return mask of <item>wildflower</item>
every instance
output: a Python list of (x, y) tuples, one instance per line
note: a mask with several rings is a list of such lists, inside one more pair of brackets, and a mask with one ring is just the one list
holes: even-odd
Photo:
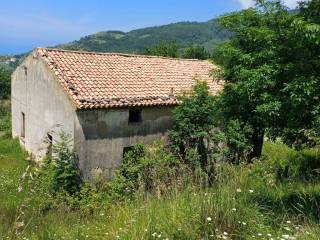
[(249, 193), (253, 193), (255, 191), (251, 189), (250, 188)]
[(227, 236), (229, 234), (227, 232), (223, 232), (223, 235)]
[(18, 188), (18, 192), (21, 192), (22, 191), (22, 187), (20, 185)]
[(242, 225), (246, 226), (248, 224), (246, 222), (242, 222)]
[(152, 232), (152, 237), (154, 237), (158, 234), (155, 232), (153, 234)]
[(207, 217), (207, 221), (210, 222), (212, 221), (212, 218), (211, 217)]
[(273, 236), (269, 233), (266, 235), (269, 237)]
[(146, 229), (143, 231), (147, 232), (149, 230)]
[(100, 216), (104, 216), (105, 214), (104, 213), (100, 213)]
[(226, 236), (222, 236), (223, 239), (227, 239), (227, 237)]
[(232, 208), (232, 211), (236, 211), (237, 209), (236, 208)]
[(288, 235), (282, 235), (282, 238), (287, 240), (288, 239), (291, 237)]
[(284, 227), (284, 228), (286, 231), (290, 231), (292, 230), (288, 227)]
[(236, 191), (239, 193), (243, 192), (242, 191), (239, 187)]
[(159, 233), (158, 238), (161, 238), (162, 235), (160, 234)]
[(260, 233), (257, 234), (258, 236), (262, 236), (262, 234)]
[(288, 220), (288, 221), (285, 222), (288, 224), (290, 224), (292, 222)]

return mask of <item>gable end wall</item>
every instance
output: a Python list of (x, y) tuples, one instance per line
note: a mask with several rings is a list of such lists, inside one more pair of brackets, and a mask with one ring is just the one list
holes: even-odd
[[(12, 106), (12, 137), (19, 138), (20, 142), (25, 148), (30, 153), (35, 157), (35, 160), (41, 160), (46, 154), (48, 145), (47, 134), (53, 135), (53, 141), (58, 138), (59, 131), (64, 131), (74, 137), (74, 108), (72, 103), (43, 60), (39, 58), (35, 58), (31, 53), (26, 59), (16, 70), (13, 74), (11, 84), (12, 88), (11, 92)], [(25, 113), (25, 138), (21, 137), (22, 129), (22, 113)]]

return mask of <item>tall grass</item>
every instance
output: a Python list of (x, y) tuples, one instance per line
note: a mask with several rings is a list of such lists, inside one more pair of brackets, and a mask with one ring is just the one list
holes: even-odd
[[(88, 193), (83, 189), (84, 194), (87, 198), (80, 200), (70, 197), (70, 199), (57, 195), (52, 199), (35, 188), (32, 181), (26, 182), (22, 191), (18, 192), (20, 178), (26, 168), (25, 154), (20, 148), (18, 142), (7, 138), (0, 138), (0, 239), (71, 239), (249, 239), (319, 239), (319, 200), (320, 184), (316, 181), (307, 181), (298, 177), (294, 177), (284, 180), (280, 178), (278, 173), (289, 159), (293, 159), (299, 153), (280, 144), (266, 143), (263, 158), (252, 165), (232, 165), (226, 164), (219, 167), (216, 182), (212, 187), (201, 187), (191, 182), (183, 189), (178, 187), (160, 195), (154, 194), (147, 195), (143, 192), (138, 192), (134, 199), (120, 202), (110, 202), (105, 193), (88, 189)], [(24, 211), (23, 226), (18, 229), (15, 222), (18, 212)], [(153, 147), (147, 157), (158, 157), (157, 151)], [(309, 150), (309, 162), (311, 157), (317, 158), (316, 150)], [(301, 170), (305, 168), (296, 168)]]
[[(17, 210), (20, 205), (23, 201), (26, 195), (27, 190), (25, 185), (21, 185), (20, 179), (24, 172), (28, 164), (25, 160), (26, 155), (21, 149), (19, 145), (18, 141), (3, 137), (0, 137), (0, 239), (3, 239), (6, 234), (11, 231), (15, 221), (17, 214)], [(18, 189), (22, 186), (21, 190)]]

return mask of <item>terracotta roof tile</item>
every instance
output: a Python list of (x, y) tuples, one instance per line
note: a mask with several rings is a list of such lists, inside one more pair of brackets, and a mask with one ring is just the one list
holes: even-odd
[(188, 91), (195, 83), (195, 78), (207, 81), (212, 93), (215, 94), (223, 88), (223, 81), (215, 81), (210, 75), (210, 71), (217, 67), (208, 61), (178, 59), (138, 55), (69, 51), (57, 49), (41, 48), (37, 48), (34, 53), (43, 59), (55, 75), (60, 83), (70, 96), (77, 108), (81, 109), (138, 106), (175, 105), (178, 103), (177, 98), (183, 91)]

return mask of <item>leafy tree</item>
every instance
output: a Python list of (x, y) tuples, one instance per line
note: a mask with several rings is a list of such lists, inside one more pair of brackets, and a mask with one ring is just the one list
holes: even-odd
[(209, 58), (210, 56), (209, 52), (207, 52), (205, 48), (203, 46), (195, 45), (190, 45), (189, 47), (185, 49), (182, 57), (184, 58), (191, 59), (195, 59), (204, 60)]
[(282, 136), (285, 142), (299, 148), (314, 143), (310, 138), (310, 134), (319, 138), (320, 134), (319, 130), (320, 116), (320, 32), (320, 0), (313, 0), (311, 1), (305, 1), (301, 2), (299, 11), (286, 33), (286, 41), (284, 41), (279, 52), (280, 58), (282, 60), (281, 79), (284, 83), (284, 87), (281, 92), (281, 100), (283, 104), (283, 111), (281, 121), (284, 125), (280, 125)]
[(253, 146), (250, 158), (260, 157), (264, 138), (266, 131), (270, 137), (282, 136), (289, 144), (293, 144), (299, 137), (300, 130), (312, 127), (314, 121), (318, 115), (320, 103), (319, 96), (319, 48), (319, 25), (316, 21), (319, 12), (314, 8), (319, 6), (319, 0), (301, 3), (301, 10), (299, 14), (292, 14), (278, 1), (269, 1), (259, 0), (256, 7), (221, 17), (219, 23), (234, 33), (232, 40), (220, 46), (215, 56), (218, 63), (223, 66), (226, 83), (225, 88), (220, 99), (220, 104), (224, 114), (226, 125), (231, 120), (237, 119), (252, 128), (252, 133), (248, 140)]
[(0, 99), (2, 99), (7, 98), (10, 94), (11, 85), (10, 81), (11, 77), (10, 76), (10, 72), (4, 68), (5, 67), (0, 66)]
[(160, 56), (167, 57), (171, 57), (175, 58), (178, 57), (178, 44), (175, 42), (169, 42), (161, 41), (161, 42), (154, 46), (149, 48), (145, 48), (145, 54), (147, 55)]
[[(190, 154), (194, 155), (194, 153), (200, 158), (195, 160), (199, 161), (203, 167), (207, 165), (209, 157), (209, 143), (215, 127), (216, 120), (215, 97), (210, 94), (208, 86), (206, 82), (199, 82), (193, 87), (193, 91), (189, 94), (185, 95), (180, 98), (181, 104), (175, 108), (173, 112), (174, 126), (170, 133), (170, 138), (173, 148), (181, 157), (181, 158), (186, 160), (190, 158)], [(189, 163), (195, 165), (198, 163)]]

